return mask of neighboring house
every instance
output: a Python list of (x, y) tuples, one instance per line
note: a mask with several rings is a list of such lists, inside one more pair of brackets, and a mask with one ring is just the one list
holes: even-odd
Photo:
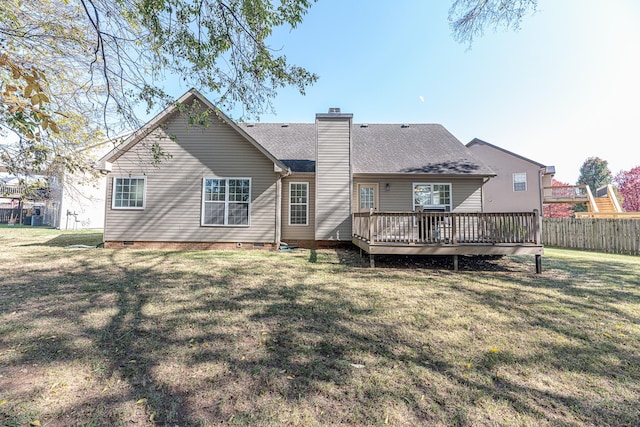
[(51, 203), (51, 216), (50, 225), (63, 230), (92, 229), (100, 229), (104, 228), (106, 183), (104, 178), (94, 178), (87, 174), (66, 174), (60, 179), (54, 180), (52, 186), (54, 198)]
[(544, 200), (544, 187), (551, 187), (555, 170), (554, 166), (547, 166), (497, 146), (476, 138), (466, 145), (475, 156), (491, 167), (497, 175), (486, 183), (483, 187), (483, 204), (485, 212), (514, 212), (529, 211), (536, 209), (541, 213)]
[[(102, 159), (99, 166), (107, 174), (105, 230), (104, 237), (105, 247), (202, 248), (258, 247), (275, 248), (283, 241), (301, 246), (353, 242), (371, 254), (397, 252), (453, 254), (503, 253), (514, 244), (498, 246), (495, 220), (482, 213), (482, 184), (496, 174), (440, 124), (353, 124), (351, 115), (335, 109), (316, 115), (315, 124), (238, 124), (229, 119), (198, 92), (192, 89)], [(542, 246), (536, 238), (537, 215), (530, 212), (513, 219), (526, 233), (517, 241), (518, 253), (542, 254)], [(151, 152), (166, 154), (160, 165), (155, 165)], [(205, 121), (206, 111), (214, 112)]]
[(88, 229), (102, 229), (104, 225), (106, 184), (104, 179), (94, 179), (87, 175), (65, 175), (61, 178), (54, 176), (48, 177), (37, 175), (24, 178), (27, 182), (38, 181), (46, 182), (45, 186), (34, 195), (24, 196), (25, 186), (21, 184), (18, 178), (8, 174), (0, 173), (0, 223), (12, 222), (18, 222), (20, 218), (20, 205), (22, 209), (22, 224), (27, 225), (45, 225), (63, 230)]

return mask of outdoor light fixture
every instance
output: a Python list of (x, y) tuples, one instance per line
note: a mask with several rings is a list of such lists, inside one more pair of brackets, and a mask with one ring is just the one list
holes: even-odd
[(390, 191), (390, 184), (388, 183), (386, 183), (385, 188), (386, 191)]

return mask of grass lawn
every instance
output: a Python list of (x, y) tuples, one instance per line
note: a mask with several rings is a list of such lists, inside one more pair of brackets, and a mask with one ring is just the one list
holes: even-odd
[(376, 258), (379, 268), (369, 269), (356, 251), (330, 250), (279, 253), (258, 251), (180, 252), (92, 249), (70, 250), (63, 247), (74, 243), (92, 245), (102, 241), (99, 233), (64, 233), (48, 229), (1, 228), (0, 239), (0, 425), (21, 425), (262, 425), (514, 425), (525, 426), (640, 425), (640, 258), (548, 249), (543, 259), (544, 274), (535, 275), (533, 257), (511, 257), (473, 263), (461, 259), (461, 272), (452, 272), (449, 264), (417, 258)]

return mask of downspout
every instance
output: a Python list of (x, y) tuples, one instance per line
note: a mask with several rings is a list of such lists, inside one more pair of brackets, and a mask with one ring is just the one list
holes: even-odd
[(485, 194), (484, 187), (485, 189), (485, 184), (490, 181), (491, 178), (489, 177), (483, 177), (483, 181), (481, 187), (481, 211), (479, 212), (485, 212)]
[(276, 200), (275, 223), (275, 228), (274, 239), (275, 249), (278, 249), (281, 241), (282, 217), (282, 179), (292, 174), (289, 168), (285, 171), (278, 172), (278, 178), (276, 182)]
[(546, 172), (546, 167), (539, 169), (539, 189), (538, 193), (539, 197), (539, 208), (540, 216), (543, 217), (544, 215), (543, 204), (544, 194), (544, 190), (543, 177)]

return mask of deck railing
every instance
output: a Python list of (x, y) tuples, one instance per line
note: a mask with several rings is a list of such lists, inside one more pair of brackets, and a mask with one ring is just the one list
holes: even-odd
[(24, 186), (20, 185), (8, 185), (3, 183), (1, 184), (0, 185), (0, 197), (18, 197), (24, 192), (25, 188)]
[(540, 222), (538, 212), (494, 213), (408, 212), (382, 212), (372, 211), (370, 212), (353, 214), (353, 236), (368, 242), (373, 245), (377, 243), (434, 244), (532, 244), (541, 245)]
[(544, 187), (543, 192), (543, 201), (546, 203), (584, 203), (588, 201), (588, 185), (569, 185), (567, 186), (558, 186)]

